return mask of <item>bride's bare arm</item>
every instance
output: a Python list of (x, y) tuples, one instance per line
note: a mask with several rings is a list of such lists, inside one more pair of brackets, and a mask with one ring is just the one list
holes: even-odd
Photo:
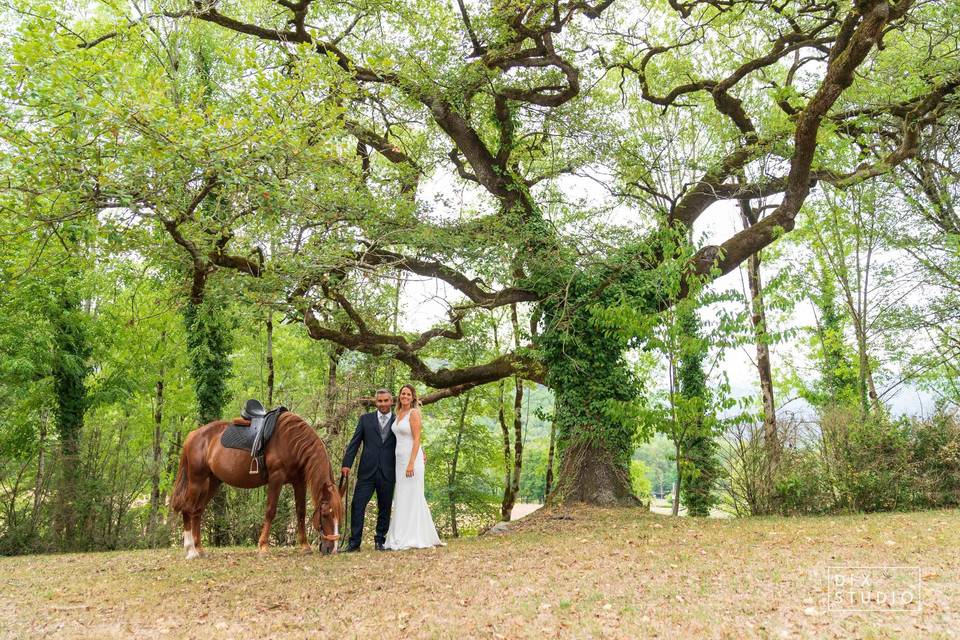
[(422, 422), (419, 409), (412, 409), (410, 415), (409, 422), (411, 429), (413, 441), (410, 458), (406, 470), (406, 476), (411, 478), (414, 474), (414, 467), (417, 454), (420, 448)]

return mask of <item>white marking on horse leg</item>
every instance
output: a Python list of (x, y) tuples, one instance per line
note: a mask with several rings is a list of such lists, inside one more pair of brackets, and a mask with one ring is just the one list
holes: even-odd
[(188, 531), (184, 531), (184, 547), (187, 552), (186, 559), (191, 560), (197, 558), (200, 556), (196, 549), (192, 532)]

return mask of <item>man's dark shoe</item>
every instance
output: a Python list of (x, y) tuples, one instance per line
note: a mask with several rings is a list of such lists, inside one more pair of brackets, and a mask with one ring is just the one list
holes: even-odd
[(361, 549), (359, 545), (348, 545), (344, 551), (347, 552), (357, 552)]
[(375, 545), (375, 549), (378, 551), (384, 551), (386, 550), (383, 543), (377, 542)]

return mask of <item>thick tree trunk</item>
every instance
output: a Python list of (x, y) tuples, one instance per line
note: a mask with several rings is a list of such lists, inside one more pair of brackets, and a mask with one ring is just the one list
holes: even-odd
[(629, 467), (634, 448), (635, 423), (628, 418), (620, 419), (611, 416), (610, 408), (633, 402), (640, 391), (623, 356), (628, 346), (621, 337), (597, 329), (588, 313), (571, 314), (559, 307), (544, 306), (544, 323), (546, 328), (539, 338), (547, 369), (546, 383), (555, 393), (556, 448), (560, 456), (557, 480), (547, 498), (547, 504), (554, 505), (575, 502), (585, 502), (600, 505), (641, 505), (632, 492)]
[(612, 455), (604, 449), (582, 442), (577, 442), (566, 448), (563, 452), (556, 486), (547, 498), (547, 504), (553, 504), (583, 502), (598, 505), (640, 506), (640, 501), (633, 495), (628, 469), (625, 465), (617, 463)]

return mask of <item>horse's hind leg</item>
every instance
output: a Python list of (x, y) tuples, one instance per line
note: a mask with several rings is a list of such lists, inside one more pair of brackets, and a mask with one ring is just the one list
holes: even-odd
[(192, 525), (194, 519), (192, 514), (187, 512), (182, 512), (184, 536), (184, 548), (187, 552), (186, 559), (191, 560), (199, 557), (200, 555), (198, 548), (199, 542), (199, 532)]
[(293, 483), (296, 510), (298, 543), (302, 551), (306, 553), (311, 552), (311, 548), (307, 537), (305, 521), (306, 513), (306, 488), (305, 484), (302, 480)]
[(210, 487), (216, 488), (220, 481), (212, 477), (201, 479), (193, 477), (189, 478), (188, 495), (196, 496), (191, 509), (182, 511), (184, 534), (184, 547), (188, 561), (202, 556), (200, 520), (203, 510), (210, 498)]
[(193, 514), (192, 521), (192, 529), (197, 553), (202, 556), (207, 552), (201, 547), (201, 520), (205, 509), (220, 487), (221, 481), (216, 477), (211, 475), (208, 481), (207, 489), (201, 502), (198, 511)]
[(283, 484), (284, 484), (282, 474), (275, 473), (270, 476), (268, 484), (267, 497), (267, 506), (261, 534), (258, 543), (259, 552), (262, 556), (267, 553), (269, 548), (269, 535), (272, 522), (276, 514), (278, 500)]
[(195, 545), (191, 522), (193, 518), (189, 512), (182, 512), (183, 528), (183, 545), (187, 555), (187, 559), (195, 559), (199, 555), (196, 550)]

